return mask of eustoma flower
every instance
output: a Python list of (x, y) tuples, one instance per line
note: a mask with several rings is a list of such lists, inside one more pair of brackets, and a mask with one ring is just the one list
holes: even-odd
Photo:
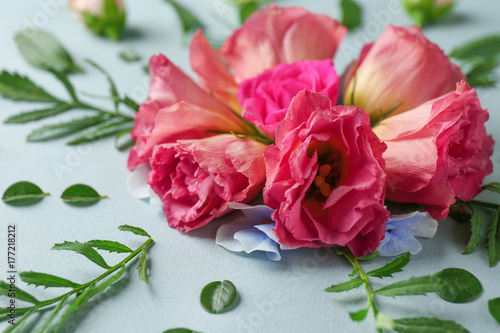
[(383, 120), (373, 131), (387, 144), (388, 148), (384, 155), (387, 177), (387, 199), (402, 202), (423, 203), (434, 218), (441, 219), (446, 217), (456, 197), (464, 201), (469, 201), (481, 191), (481, 185), (485, 176), (492, 172), (492, 164), (490, 157), (493, 152), (494, 141), (486, 132), (484, 124), (488, 118), (488, 112), (482, 109), (476, 93), (465, 81), (457, 84), (456, 90), (436, 99), (423, 104), (412, 110)]
[(331, 101), (323, 95), (308, 91), (302, 91), (292, 101), (285, 118), (276, 128), (276, 145), (267, 146), (264, 154), (267, 170), (266, 186), (264, 190), (264, 203), (275, 210), (272, 217), (276, 224), (275, 230), (281, 244), (293, 247), (318, 247), (338, 245), (348, 247), (357, 256), (363, 255), (370, 251), (374, 251), (384, 237), (385, 229), (385, 222), (390, 215), (383, 205), (385, 190), (384, 162), (381, 156), (386, 147), (372, 132), (367, 114), (357, 107), (331, 106)]
[(271, 3), (267, 8), (259, 10), (251, 15), (240, 28), (236, 30), (224, 43), (220, 52), (234, 72), (237, 82), (254, 77), (267, 69), (272, 68), (281, 63), (292, 63), (303, 60), (315, 60), (332, 59), (341, 41), (347, 33), (347, 29), (337, 21), (325, 15), (314, 14), (301, 7), (291, 7), (281, 8)]
[(229, 134), (225, 134), (197, 140), (179, 140), (175, 143), (162, 144), (157, 147), (151, 159), (152, 170), (148, 177), (148, 182), (152, 188), (160, 197), (163, 203), (163, 209), (169, 225), (176, 228), (180, 231), (187, 231), (204, 226), (213, 219), (229, 212), (228, 202), (247, 202), (259, 194), (265, 182), (265, 167), (262, 155), (265, 145), (259, 142), (248, 139), (241, 139)]
[(147, 101), (141, 104), (135, 120), (135, 127), (131, 133), (136, 142), (130, 153), (128, 164), (129, 168), (133, 169), (138, 165), (149, 161), (154, 147), (159, 144), (173, 142), (180, 139), (195, 139), (202, 138), (212, 135), (216, 132), (248, 133), (250, 131), (241, 120), (227, 108), (225, 104), (213, 97), (201, 88), (189, 77), (162, 55), (151, 57), (150, 64), (151, 81), (150, 86), (150, 95)]
[(370, 116), (372, 122), (381, 117), (381, 113), (387, 115), (392, 110), (391, 116), (414, 108), (425, 102), (438, 97), (453, 90), (457, 82), (466, 78), (458, 67), (452, 63), (438, 46), (430, 42), (417, 27), (403, 28), (390, 25), (384, 31), (380, 37), (374, 44), (365, 46), (351, 73), (346, 73), (348, 81), (344, 95), (344, 104), (349, 105), (355, 105), (365, 110)]
[(336, 101), (338, 96), (338, 77), (331, 60), (324, 60), (320, 61), (302, 61), (291, 64), (281, 64), (271, 69), (265, 71), (256, 77), (244, 81), (239, 84), (238, 99), (243, 108), (243, 117), (257, 126), (266, 133), (269, 137), (274, 138), (274, 131), (276, 126), (285, 116), (288, 107), (293, 97), (299, 92), (305, 89), (319, 92), (328, 97), (333, 101)]

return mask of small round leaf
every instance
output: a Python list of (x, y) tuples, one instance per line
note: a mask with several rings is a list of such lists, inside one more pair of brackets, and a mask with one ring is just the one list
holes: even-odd
[(7, 204), (15, 206), (25, 206), (32, 205), (42, 200), (46, 196), (50, 193), (45, 193), (36, 185), (30, 182), (24, 181), (20, 181), (10, 186), (4, 193), (2, 199)]
[(64, 191), (61, 197), (65, 202), (71, 205), (78, 206), (88, 206), (92, 205), (96, 203), (100, 200), (108, 196), (102, 196), (96, 191), (88, 185), (81, 184), (77, 184), (71, 186)]
[(175, 329), (170, 329), (166, 331), (162, 332), (165, 333), (201, 333), (199, 332), (184, 328), (173, 328)]
[(482, 292), (483, 288), (479, 280), (471, 273), (463, 269), (457, 268), (447, 268), (435, 274), (435, 276), (439, 278), (444, 285), (444, 287), (436, 294), (444, 300), (454, 303), (464, 303), (472, 301), (478, 298)]
[(235, 287), (233, 283), (227, 280), (221, 281), (223, 282), (217, 281), (213, 282), (206, 285), (203, 289), (200, 296), (200, 301), (202, 306), (207, 312), (217, 314), (226, 310), (232, 305), (236, 298), (237, 292)]

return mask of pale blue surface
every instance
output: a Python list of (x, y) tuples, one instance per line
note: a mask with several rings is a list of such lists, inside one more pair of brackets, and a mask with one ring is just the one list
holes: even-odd
[[(124, 289), (112, 297), (85, 308), (88, 316), (70, 321), (67, 332), (157, 332), (176, 327), (187, 327), (207, 333), (242, 332), (374, 332), (371, 314), (364, 323), (352, 323), (347, 314), (365, 306), (364, 290), (335, 295), (323, 292), (324, 288), (347, 279), (351, 269), (347, 263), (323, 250), (284, 251), (280, 262), (269, 262), (263, 253), (250, 255), (232, 253), (216, 245), (214, 239), (218, 222), (185, 236), (168, 227), (160, 211), (129, 195), (126, 186), (126, 154), (115, 150), (111, 139), (78, 149), (66, 147), (63, 140), (27, 144), (24, 137), (41, 123), (24, 125), (0, 125), (0, 192), (18, 180), (30, 180), (53, 194), (37, 205), (25, 208), (13, 207), (0, 203), (1, 226), (0, 233), (0, 278), (6, 274), (6, 224), (15, 223), (18, 228), (17, 264), (19, 270), (33, 270), (55, 274), (83, 283), (102, 273), (101, 269), (75, 253), (49, 250), (55, 242), (104, 238), (122, 241), (135, 249), (144, 239), (115, 229), (125, 223), (144, 227), (157, 241), (150, 251), (150, 286), (137, 279), (135, 268), (130, 270), (130, 280)], [(28, 75), (48, 90), (62, 96), (66, 93), (51, 76), (29, 66), (19, 55), (11, 40), (12, 34), (28, 22), (35, 22), (58, 36), (80, 65), (87, 56), (102, 64), (117, 80), (120, 89), (139, 101), (146, 98), (147, 77), (141, 70), (150, 54), (162, 52), (184, 69), (188, 69), (188, 50), (180, 45), (180, 32), (173, 11), (160, 0), (128, 1), (129, 26), (139, 36), (117, 43), (98, 38), (88, 33), (64, 6), (51, 7), (53, 15), (48, 18), (40, 4), (51, 1), (2, 1), (0, 5), (0, 68)], [(444, 220), (433, 240), (421, 240), (423, 249), (396, 279), (384, 279), (386, 283), (419, 275), (430, 274), (447, 267), (460, 267), (468, 269), (479, 277), (485, 292), (479, 300), (465, 305), (446, 303), (434, 295), (392, 299), (377, 299), (381, 311), (396, 318), (410, 316), (436, 316), (461, 322), (472, 332), (497, 332), (500, 327), (487, 312), (487, 299), (500, 296), (498, 285), (499, 267), (489, 268), (484, 247), (472, 255), (462, 256), (469, 226)], [(426, 30), (426, 35), (447, 51), (467, 40), (489, 33), (500, 31), (499, 6), (497, 0), (461, 1), (452, 17)], [(347, 38), (336, 58), (336, 65), (342, 69), (364, 42), (376, 38), (388, 20), (397, 24), (409, 25), (410, 21), (403, 12), (387, 15), (387, 1), (365, 1), (365, 26)], [(221, 315), (210, 315), (199, 306), (198, 296), (205, 283), (224, 279), (233, 281), (240, 293), (239, 305), (232, 311)], [(58, 197), (67, 186), (80, 182), (89, 184), (110, 198), (90, 208), (74, 208), (63, 203)], [(182, 1), (204, 18), (212, 34), (223, 36), (229, 34), (221, 3), (214, 1)], [(490, 109), (491, 119), (486, 127), (500, 143), (500, 88), (480, 90), (483, 106)], [(108, 85), (98, 72), (86, 66), (87, 73), (72, 78), (79, 90), (107, 95)], [(336, 1), (282, 1), (282, 5), (303, 4), (312, 10), (338, 17)], [(0, 99), (0, 119), (37, 107), (27, 103), (15, 103)], [(60, 294), (64, 290), (34, 288), (19, 281), (19, 285), (40, 299), (47, 299)], [(144, 59), (138, 64), (125, 64), (117, 54), (132, 45)], [(486, 181), (500, 180), (498, 151), (493, 157), (496, 170)], [(367, 270), (382, 265), (385, 258), (366, 265)], [(66, 174), (57, 173), (54, 168), (66, 164)], [(111, 264), (120, 256), (104, 254)]]

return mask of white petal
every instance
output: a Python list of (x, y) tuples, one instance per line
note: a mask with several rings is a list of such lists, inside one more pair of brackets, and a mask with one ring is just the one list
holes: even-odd
[(255, 222), (259, 222), (270, 218), (274, 210), (266, 205), (259, 205), (253, 206), (235, 202), (229, 202), (228, 204), (229, 208), (234, 209), (241, 210), (244, 215), (249, 219)]
[(243, 251), (243, 247), (240, 241), (236, 240), (234, 237), (235, 233), (244, 229), (253, 228), (253, 223), (245, 220), (247, 219), (240, 218), (230, 223), (224, 224), (219, 227), (216, 234), (216, 244), (217, 244), (231, 251), (238, 252)]
[(438, 224), (437, 220), (432, 219), (430, 215), (427, 213), (420, 213), (425, 215), (419, 222), (415, 224), (410, 227), (410, 230), (414, 236), (418, 237), (429, 238), (433, 238), (437, 230)]
[(147, 182), (147, 176), (151, 169), (147, 163), (144, 163), (137, 166), (129, 175), (127, 181), (127, 186), (129, 191), (135, 198), (142, 199), (149, 197), (149, 186)]
[(149, 201), (151, 206), (162, 206), (163, 204), (161, 200), (160, 196), (157, 195), (148, 185), (148, 189), (149, 193), (150, 201)]
[(277, 243), (279, 243), (278, 238), (275, 231), (272, 229), (274, 229), (276, 225), (275, 223), (271, 223), (269, 224), (265, 224), (255, 225), (254, 227), (260, 230), (266, 234), (266, 235)]

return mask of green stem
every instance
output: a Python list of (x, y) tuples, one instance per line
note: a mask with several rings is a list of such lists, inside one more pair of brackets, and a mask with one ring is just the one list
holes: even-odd
[(470, 200), (472, 201), (467, 202), (471, 205), (483, 208), (486, 208), (495, 210), (499, 208), (500, 206), (500, 205), (492, 203), (475, 200)]
[(147, 247), (151, 246), (154, 240), (150, 238), (148, 240), (118, 264), (112, 267), (106, 272), (95, 279), (76, 288), (62, 295), (49, 300), (43, 301), (30, 308), (37, 310), (40, 308), (53, 304), (65, 298), (66, 297), (84, 290), (91, 285), (98, 282), (102, 280), (116, 271), (133, 259), (143, 251), (143, 247)]
[[(344, 256), (345, 256), (357, 272), (360, 278), (363, 282), (367, 294), (368, 302), (369, 306), (372, 308), (374, 317), (376, 319), (378, 314), (378, 310), (375, 302), (374, 295), (369, 282), (368, 277), (364, 271), (356, 258), (349, 249), (345, 248), (341, 248), (336, 251)], [(377, 333), (382, 333), (382, 329), (377, 329)]]
[(79, 108), (96, 111), (101, 113), (110, 114), (116, 117), (117, 116), (125, 119), (134, 120), (134, 117), (129, 116), (114, 112), (115, 111), (110, 111), (99, 108), (83, 102), (76, 102), (70, 105), (75, 108)]

